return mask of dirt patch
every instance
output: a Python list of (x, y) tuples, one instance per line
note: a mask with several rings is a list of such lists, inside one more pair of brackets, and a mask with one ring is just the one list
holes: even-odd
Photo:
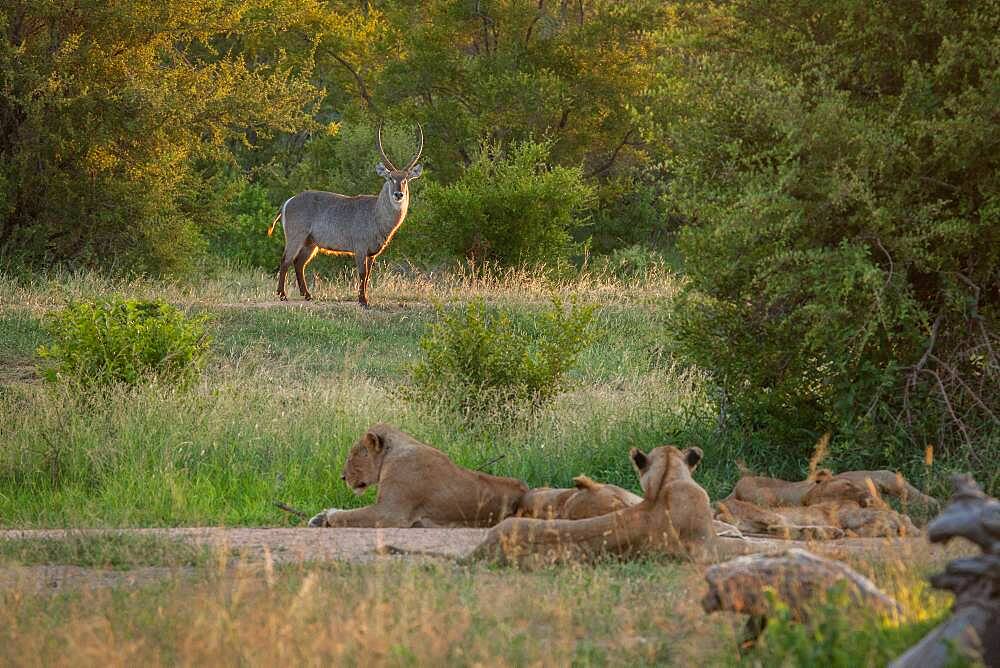
[(78, 537), (82, 535), (98, 535), (108, 533), (124, 533), (182, 541), (196, 546), (224, 550), (249, 561), (265, 561), (269, 559), (275, 563), (327, 562), (332, 561), (365, 562), (384, 555), (412, 554), (448, 558), (459, 558), (471, 552), (485, 536), (486, 529), (362, 529), (348, 528), (326, 529), (290, 528), (151, 528), (147, 529), (101, 530), (0, 530), (0, 540)]
[[(0, 540), (74, 537), (112, 533), (123, 533), (177, 540), (199, 547), (225, 550), (245, 560), (281, 563), (324, 562), (334, 561), (365, 562), (383, 556), (411, 555), (458, 559), (470, 554), (486, 535), (487, 529), (376, 529), (354, 528), (321, 529), (299, 528), (203, 528), (171, 528), (64, 530), (0, 530)], [(925, 538), (851, 538), (827, 541), (807, 542), (758, 537), (747, 537), (741, 541), (733, 539), (721, 539), (724, 553), (728, 551), (725, 546), (749, 544), (754, 552), (777, 552), (793, 547), (804, 547), (817, 554), (840, 559), (861, 556), (870, 556), (883, 558), (903, 557), (916, 551), (923, 553), (937, 548), (928, 545)]]
[(250, 300), (242, 302), (194, 302), (190, 304), (206, 308), (225, 309), (302, 309), (310, 311), (326, 311), (331, 310), (383, 313), (392, 313), (412, 309), (418, 309), (429, 310), (433, 306), (425, 302), (372, 302), (367, 310), (360, 307), (355, 299), (340, 299), (304, 300), (291, 298), (287, 301), (273, 300)]
[[(231, 567), (244, 566), (269, 568), (273, 565), (325, 562), (367, 563), (377, 559), (398, 559), (415, 560), (433, 558), (455, 560), (469, 555), (485, 536), (487, 529), (371, 529), (349, 528), (327, 529), (290, 528), (206, 528), (95, 529), (73, 530), (0, 530), (0, 540), (37, 539), (78, 539), (82, 537), (121, 534), (159, 538), (217, 551), (221, 561)], [(0, 590), (14, 588), (53, 593), (81, 588), (136, 587), (195, 572), (196, 568), (151, 566), (120, 570), (49, 564), (45, 565), (0, 567)], [(808, 543), (760, 537), (748, 537), (744, 540), (722, 539), (723, 553), (751, 548), (752, 552), (779, 552), (792, 547), (804, 547), (816, 554), (855, 563), (892, 560), (905, 563), (914, 560), (924, 563), (941, 560), (944, 553), (942, 547), (929, 545), (924, 537), (885, 539), (856, 538)]]

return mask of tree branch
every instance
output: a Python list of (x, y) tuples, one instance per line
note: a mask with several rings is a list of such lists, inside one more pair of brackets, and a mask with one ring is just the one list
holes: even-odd
[(640, 144), (628, 141), (635, 131), (635, 128), (630, 128), (622, 140), (614, 150), (606, 162), (594, 169), (587, 174), (588, 177), (596, 176), (605, 172), (611, 168), (616, 160), (621, 150), (627, 145), (638, 145)]
[(327, 53), (346, 69), (348, 70), (355, 80), (358, 90), (360, 96), (368, 108), (377, 114), (378, 110), (377, 106), (372, 100), (363, 79), (358, 71), (347, 61), (339, 55), (331, 50), (327, 49)]

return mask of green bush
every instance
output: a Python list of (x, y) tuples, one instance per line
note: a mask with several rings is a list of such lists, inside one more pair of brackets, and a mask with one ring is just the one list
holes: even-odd
[(52, 344), (37, 349), (42, 375), (50, 381), (64, 381), (81, 385), (92, 385), (116, 382), (133, 385), (153, 379), (184, 384), (192, 380), (204, 367), (211, 340), (204, 330), (205, 316), (188, 318), (180, 311), (163, 301), (124, 300), (114, 298), (106, 301), (82, 301), (68, 304), (65, 308), (50, 315), (45, 329), (53, 339)]
[(487, 143), (457, 181), (448, 185), (428, 182), (414, 207), (402, 245), (415, 255), (437, 260), (465, 257), (479, 263), (488, 262), (503, 265), (555, 263), (568, 258), (581, 249), (581, 244), (574, 242), (571, 232), (583, 224), (594, 197), (594, 189), (583, 180), (582, 169), (552, 166), (550, 161), (551, 143), (526, 141), (507, 147)]
[(431, 325), (419, 344), (424, 357), (412, 368), (409, 395), (427, 402), (449, 402), (465, 412), (481, 412), (494, 405), (541, 405), (566, 388), (566, 374), (574, 367), (579, 355), (591, 342), (594, 307), (571, 304), (567, 309), (557, 300), (529, 322), (518, 322), (512, 311), (488, 308), (483, 301), (477, 300), (456, 311), (439, 313), (439, 319)]
[(1000, 5), (994, 2), (966, 4), (932, 0), (904, 3), (895, 12), (862, 0), (819, 5), (803, 0), (777, 4), (763, 0), (742, 0), (721, 6), (705, 2), (705, 42), (691, 41), (689, 24), (677, 34), (686, 54), (666, 68), (674, 111), (665, 139), (674, 148), (669, 198), (688, 221), (678, 236), (689, 282), (673, 325), (684, 353), (713, 374), (726, 395), (728, 414), (745, 433), (763, 435), (775, 447), (789, 447), (789, 459), (806, 458), (818, 433), (834, 430), (833, 462), (840, 467), (921, 469), (925, 445), (933, 444), (942, 467), (970, 469), (987, 478), (1000, 451), (1000, 290), (1000, 153), (995, 149), (1000, 123), (995, 111), (1000, 105)]
[(279, 208), (270, 202), (265, 188), (258, 184), (247, 184), (234, 199), (231, 203), (228, 211), (231, 222), (214, 230), (211, 239), (211, 248), (212, 252), (231, 261), (236, 265), (267, 270), (276, 270), (283, 250), (283, 238), (280, 223), (276, 226), (273, 237), (267, 237), (267, 231)]

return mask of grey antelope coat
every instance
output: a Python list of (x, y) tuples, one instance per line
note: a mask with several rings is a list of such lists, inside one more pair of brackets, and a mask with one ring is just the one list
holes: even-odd
[(305, 300), (311, 299), (304, 276), (305, 267), (318, 252), (354, 256), (359, 274), (359, 305), (368, 307), (367, 285), (375, 259), (387, 246), (405, 219), (409, 203), (408, 181), (420, 177), (422, 166), (417, 163), (423, 150), (423, 132), (419, 128), (419, 150), (404, 169), (397, 169), (386, 155), (382, 146), (380, 124), (378, 132), (377, 146), (383, 161), (377, 164), (376, 172), (386, 180), (378, 195), (348, 196), (324, 191), (304, 191), (287, 200), (272, 223), (267, 235), (272, 235), (276, 222), (281, 219), (285, 237), (285, 246), (278, 272), (277, 294), (281, 300), (286, 300), (285, 279), (288, 268), (294, 265), (299, 291)]

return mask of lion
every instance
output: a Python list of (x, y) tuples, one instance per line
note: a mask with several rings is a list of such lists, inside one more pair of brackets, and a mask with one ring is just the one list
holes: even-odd
[(388, 424), (377, 424), (365, 432), (348, 454), (341, 479), (358, 495), (377, 484), (378, 494), (373, 505), (351, 510), (329, 509), (317, 514), (308, 524), (314, 527), (490, 527), (516, 512), (517, 506), (529, 487), (517, 479), (495, 476), (462, 468), (453, 463), (444, 453), (417, 440), (408, 434)]
[(615, 485), (597, 482), (584, 475), (573, 478), (574, 487), (569, 489), (541, 487), (529, 490), (520, 501), (516, 516), (529, 518), (574, 520), (595, 517), (636, 505), (642, 501), (642, 497)]
[[(520, 502), (516, 517), (523, 517), (543, 519), (566, 519), (571, 520), (595, 517), (636, 505), (642, 502), (643, 498), (618, 486), (594, 481), (587, 476), (579, 476), (573, 479), (575, 488), (550, 488), (546, 487), (530, 489)], [(742, 533), (733, 525), (717, 520), (712, 522), (717, 535), (732, 538), (742, 538)], [(695, 467), (690, 467), (692, 473)]]
[(881, 501), (875, 490), (863, 483), (857, 483), (850, 479), (834, 476), (828, 469), (820, 469), (813, 477), (803, 481), (793, 482), (761, 476), (744, 476), (739, 479), (726, 501), (735, 500), (748, 502), (763, 507), (785, 507), (804, 506), (828, 502), (853, 502), (863, 507), (881, 505)]
[(772, 508), (764, 508), (752, 503), (735, 499), (727, 499), (716, 504), (716, 519), (735, 524), (743, 532), (774, 535), (788, 539), (811, 540), (823, 540), (844, 537), (879, 537), (916, 536), (920, 533), (907, 515), (885, 508), (864, 507), (854, 501), (828, 501), (809, 505)]
[(921, 492), (904, 478), (901, 474), (886, 470), (878, 470), (868, 471), (859, 470), (838, 473), (833, 478), (848, 480), (857, 485), (868, 488), (873, 487), (881, 495), (898, 498), (904, 506), (911, 504), (935, 512), (941, 508), (938, 500)]
[(592, 518), (573, 520), (558, 519), (550, 520), (522, 517), (508, 518), (490, 530), (485, 539), (471, 555), (470, 559), (492, 559), (504, 562), (529, 563), (592, 558), (603, 555), (626, 556), (645, 554), (660, 554), (699, 561), (714, 553), (716, 536), (708, 494), (692, 479), (691, 471), (702, 458), (701, 448), (679, 449), (673, 446), (659, 446), (647, 454), (635, 448), (630, 451), (630, 458), (639, 477), (643, 495), (642, 501), (636, 505)]

